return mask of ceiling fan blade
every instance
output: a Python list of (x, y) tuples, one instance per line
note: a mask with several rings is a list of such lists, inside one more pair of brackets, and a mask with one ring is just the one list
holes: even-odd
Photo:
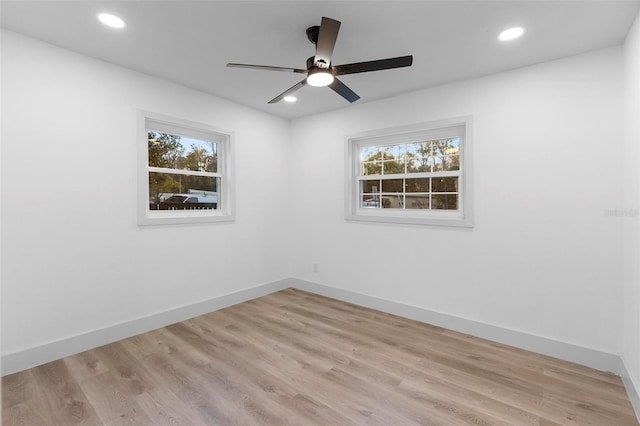
[(277, 71), (291, 72), (298, 73), (307, 73), (307, 70), (294, 68), (282, 67), (273, 66), (255, 65), (247, 64), (231, 63), (227, 63), (227, 67), (254, 69), (264, 70)]
[(361, 98), (347, 86), (338, 79), (334, 77), (334, 81), (327, 87), (329, 87), (344, 98), (351, 103), (356, 101)]
[(333, 66), (333, 71), (335, 75), (343, 75), (366, 72), (375, 71), (398, 68), (411, 66), (413, 59), (412, 55), (405, 56), (385, 59), (370, 61), (349, 64)]
[(289, 95), (293, 93), (303, 87), (307, 84), (306, 79), (305, 79), (288, 89), (287, 90), (268, 102), (270, 104), (276, 103), (283, 99), (284, 97)]
[(319, 30), (316, 46), (316, 53), (314, 61), (314, 65), (323, 68), (328, 68), (330, 65), (332, 56), (341, 22), (326, 17), (322, 17), (321, 24)]

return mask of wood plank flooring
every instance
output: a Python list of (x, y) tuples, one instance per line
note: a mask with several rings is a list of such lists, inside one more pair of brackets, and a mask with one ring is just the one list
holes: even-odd
[(3, 426), (14, 425), (345, 425), (362, 424), (385, 425), (639, 425), (619, 377), (608, 373), (294, 289), (289, 289), (4, 377), (2, 381)]

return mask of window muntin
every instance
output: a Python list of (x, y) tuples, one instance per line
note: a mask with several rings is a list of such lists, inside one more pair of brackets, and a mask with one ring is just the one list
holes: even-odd
[(435, 123), (426, 123), (347, 137), (347, 166), (348, 172), (346, 210), (346, 219), (358, 220), (455, 226), (471, 226), (471, 152), (470, 117), (459, 118)]
[(140, 134), (144, 134), (144, 145), (140, 147), (141, 158), (144, 162), (140, 174), (140, 206), (139, 223), (143, 225), (224, 221), (233, 220), (231, 200), (230, 146), (230, 135), (201, 124), (140, 112), (141, 127)]
[(411, 143), (389, 145), (361, 146), (360, 151), (361, 173), (358, 177), (360, 192), (360, 208), (427, 209), (458, 210), (458, 181), (460, 174), (460, 141), (463, 136), (457, 135), (452, 137)]

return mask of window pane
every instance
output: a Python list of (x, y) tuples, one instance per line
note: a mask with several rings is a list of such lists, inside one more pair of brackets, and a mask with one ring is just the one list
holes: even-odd
[(445, 177), (443, 178), (432, 178), (432, 187), (431, 192), (458, 192), (458, 177)]
[(373, 161), (375, 162), (366, 162), (362, 163), (363, 168), (362, 170), (362, 174), (366, 176), (367, 175), (378, 175), (382, 174), (382, 162), (378, 161)]
[(452, 171), (459, 170), (460, 168), (460, 160), (459, 155), (454, 155), (450, 156), (447, 156), (443, 157), (443, 167), (445, 171)]
[(402, 209), (404, 202), (404, 197), (402, 193), (398, 194), (389, 194), (382, 196), (381, 202), (382, 202), (382, 208)]
[(429, 195), (422, 195), (406, 194), (406, 209), (429, 209)]
[(459, 155), (459, 145), (460, 141), (458, 137), (451, 139), (447, 139), (447, 146), (445, 152), (446, 155)]
[(156, 167), (171, 168), (178, 169), (178, 161), (184, 154), (184, 148), (180, 142), (180, 136), (173, 135), (147, 130), (148, 142), (148, 156), (149, 166)]
[(361, 181), (362, 194), (363, 193), (379, 193), (381, 188), (380, 187), (380, 181), (378, 180), (364, 180), (366, 181)]
[(448, 140), (446, 139), (441, 139), (437, 140), (431, 141), (431, 144), (434, 156), (442, 156), (446, 154), (446, 151), (448, 147)]
[(363, 194), (360, 198), (360, 207), (363, 208), (380, 208), (380, 196), (375, 194)]
[(220, 178), (149, 172), (149, 206), (150, 210), (180, 210), (196, 208), (209, 209), (216, 209), (218, 204), (218, 190)]
[(382, 192), (397, 192), (401, 193), (404, 192), (403, 189), (403, 179), (388, 179), (386, 180), (382, 180)]
[(407, 154), (412, 154), (417, 157), (427, 157), (431, 155), (429, 142), (421, 142), (419, 143), (415, 143), (407, 144), (406, 147)]
[(217, 163), (218, 159), (216, 142), (207, 141), (189, 138), (181, 136), (148, 130), (148, 150), (149, 166), (186, 170), (213, 172), (217, 172), (218, 168)]
[(375, 147), (368, 147), (362, 148), (361, 153), (361, 161), (367, 161), (382, 160), (382, 156), (381, 151), (382, 147), (377, 147), (373, 146)]
[(414, 192), (429, 192), (429, 178), (421, 178), (419, 179), (405, 179), (405, 192), (409, 193)]
[(409, 159), (407, 163), (407, 173), (431, 172), (431, 166), (433, 162), (430, 158), (426, 157), (427, 158), (417, 158)]
[(179, 162), (179, 168), (187, 170), (210, 172), (216, 173), (218, 171), (217, 162), (217, 144), (214, 142), (204, 141), (193, 139), (183, 137), (181, 140), (184, 145), (188, 144), (188, 148), (185, 150), (186, 154)]
[(405, 173), (404, 164), (401, 160), (391, 160), (389, 161), (384, 161), (382, 171), (383, 169), (383, 174), (403, 174)]
[(384, 151), (388, 154), (393, 158), (400, 159), (404, 155), (405, 151), (405, 146), (404, 144), (402, 145), (394, 145), (385, 147)]
[(433, 194), (431, 198), (431, 208), (436, 209), (457, 210), (458, 198), (458, 194)]

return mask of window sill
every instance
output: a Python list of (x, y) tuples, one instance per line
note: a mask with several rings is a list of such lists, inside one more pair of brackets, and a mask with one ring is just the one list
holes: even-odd
[(434, 211), (430, 211), (427, 213), (402, 210), (393, 212), (388, 209), (357, 209), (354, 214), (347, 214), (345, 218), (347, 221), (360, 222), (367, 222), (390, 223), (429, 226), (446, 227), (463, 228), (473, 228), (473, 222), (471, 217), (465, 217), (461, 212), (452, 212), (444, 211), (440, 212)]
[(201, 211), (185, 212), (166, 211), (162, 212), (147, 212), (145, 215), (138, 218), (138, 225), (141, 226), (166, 225), (171, 225), (203, 223), (233, 222), (235, 218), (233, 215), (221, 213), (214, 213)]

